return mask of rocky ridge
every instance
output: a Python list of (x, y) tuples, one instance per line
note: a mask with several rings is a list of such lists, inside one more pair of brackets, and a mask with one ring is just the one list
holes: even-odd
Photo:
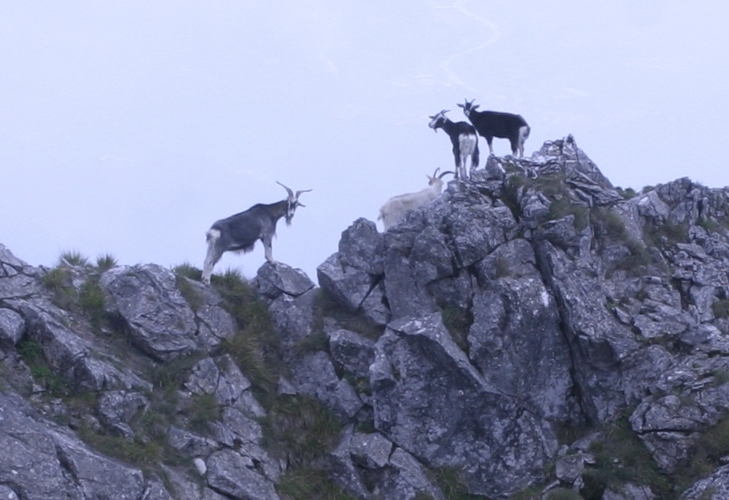
[(319, 288), (306, 275), (283, 264), (262, 266), (250, 284), (229, 275), (215, 277), (212, 288), (199, 283), (199, 271), (189, 268), (172, 271), (156, 265), (119, 266), (69, 259), (52, 269), (29, 266), (0, 244), (0, 372), (3, 380), (0, 405), (0, 496), (23, 499), (227, 499), (325, 498), (324, 483), (339, 498), (441, 499), (453, 498), (720, 499), (729, 489), (729, 418), (729, 190), (703, 187), (685, 178), (636, 193), (615, 188), (571, 138), (548, 142), (529, 159), (492, 158), (466, 182), (451, 182), (443, 195), (383, 235), (370, 220), (359, 219), (343, 232), (338, 251), (318, 267)]

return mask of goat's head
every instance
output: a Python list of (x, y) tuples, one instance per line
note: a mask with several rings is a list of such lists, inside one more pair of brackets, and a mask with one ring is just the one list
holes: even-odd
[(451, 174), (455, 175), (454, 171), (445, 171), (438, 175), (439, 167), (434, 172), (433, 176), (426, 175), (429, 181), (429, 186), (434, 187), (438, 191), (442, 190), (443, 181), (443, 177), (447, 174)]
[(287, 209), (285, 214), (286, 224), (290, 225), (296, 209), (298, 207), (306, 207), (302, 203), (298, 201), (299, 196), (303, 193), (312, 191), (312, 189), (297, 191), (294, 195), (294, 192), (289, 188), (281, 183), (277, 181), (276, 182), (280, 185), (286, 190), (288, 195), (287, 202)]
[(472, 103), (476, 100), (474, 99), (469, 102), (467, 99), (463, 99), (465, 100), (465, 104), (458, 104), (456, 105), (464, 109), (463, 110), (463, 111), (466, 116), (469, 116), (470, 112), (476, 110), (479, 106), (480, 105), (475, 105)]
[(443, 125), (449, 119), (444, 115), (450, 110), (442, 110), (442, 111), (432, 116), (428, 116), (431, 120), (428, 126), (434, 130), (434, 132), (437, 132), (437, 129)]

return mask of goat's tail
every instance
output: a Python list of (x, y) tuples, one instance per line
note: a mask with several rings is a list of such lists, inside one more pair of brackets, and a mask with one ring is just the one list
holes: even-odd
[(530, 137), (530, 127), (527, 125), (526, 125), (520, 128), (520, 134), (524, 141), (525, 140)]

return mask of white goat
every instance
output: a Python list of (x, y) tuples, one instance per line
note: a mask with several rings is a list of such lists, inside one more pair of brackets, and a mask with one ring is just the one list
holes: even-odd
[(436, 198), (442, 192), (443, 184), (442, 178), (447, 174), (455, 174), (451, 171), (446, 171), (437, 176), (439, 169), (438, 167), (432, 176), (427, 176), (429, 180), (429, 187), (417, 192), (404, 194), (392, 197), (380, 208), (378, 220), (382, 220), (385, 231), (397, 224), (404, 218), (406, 212), (427, 204)]

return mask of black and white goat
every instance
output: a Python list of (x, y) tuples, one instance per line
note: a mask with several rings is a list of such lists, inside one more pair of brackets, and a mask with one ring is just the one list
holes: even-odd
[(463, 179), (467, 178), (466, 171), (466, 161), (469, 156), (471, 159), (471, 170), (475, 169), (478, 165), (479, 161), (478, 136), (474, 127), (466, 122), (453, 122), (444, 115), (449, 110), (443, 110), (433, 116), (428, 116), (431, 120), (429, 126), (437, 133), (437, 128), (442, 128), (448, 135), (452, 143), (456, 169), (455, 177)]
[(507, 138), (510, 142), (513, 156), (519, 151), (519, 156), (523, 157), (524, 148), (524, 144), (530, 133), (530, 128), (522, 116), (515, 114), (491, 111), (475, 111), (480, 105), (472, 105), (475, 99), (470, 102), (466, 99), (464, 105), (458, 104), (480, 135), (486, 138), (490, 154), (493, 155), (492, 141), (494, 137), (501, 138)]
[(276, 263), (272, 255), (272, 240), (275, 235), (277, 222), (281, 217), (285, 217), (286, 222), (289, 226), (297, 207), (305, 207), (298, 201), (299, 195), (312, 189), (299, 191), (294, 194), (291, 189), (277, 181), (278, 184), (285, 188), (288, 194), (287, 199), (271, 204), (257, 204), (245, 211), (215, 222), (208, 231), (206, 235), (208, 246), (202, 276), (203, 282), (209, 284), (212, 271), (214, 266), (226, 251), (250, 252), (254, 247), (255, 243), (258, 239), (263, 243), (266, 260), (272, 264)]
[(401, 221), (409, 210), (413, 210), (430, 202), (436, 198), (442, 192), (443, 184), (443, 176), (454, 173), (450, 171), (446, 171), (438, 175), (438, 167), (432, 176), (427, 176), (429, 180), (429, 187), (417, 192), (398, 195), (391, 198), (380, 208), (378, 219), (383, 221), (384, 230), (386, 231)]

